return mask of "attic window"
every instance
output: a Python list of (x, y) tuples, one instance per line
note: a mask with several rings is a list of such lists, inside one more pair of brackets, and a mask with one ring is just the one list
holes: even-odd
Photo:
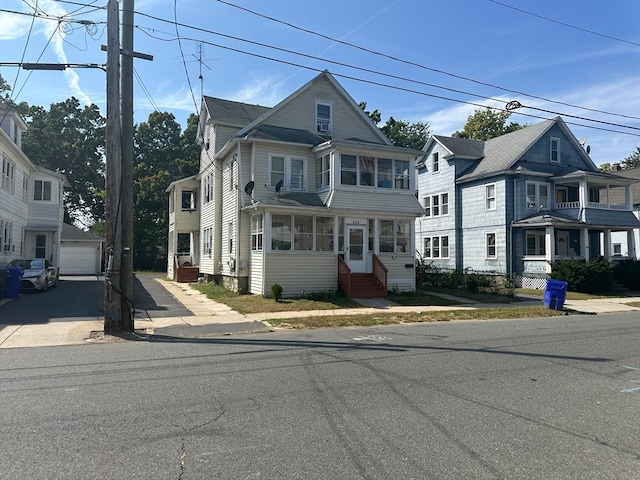
[(331, 134), (332, 128), (332, 109), (330, 103), (316, 101), (316, 120), (317, 132), (322, 135), (323, 134)]
[(434, 152), (432, 156), (432, 173), (438, 173), (439, 171), (439, 154), (438, 152)]
[(550, 161), (553, 163), (559, 163), (560, 161), (560, 139), (558, 138), (552, 137), (550, 140)]

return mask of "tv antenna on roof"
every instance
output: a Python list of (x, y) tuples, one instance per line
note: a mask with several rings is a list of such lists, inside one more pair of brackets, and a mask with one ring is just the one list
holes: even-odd
[(197, 56), (193, 55), (199, 63), (199, 77), (200, 83), (201, 93), (200, 97), (202, 98), (203, 94), (203, 79), (202, 68), (203, 64), (208, 70), (212, 69), (206, 65), (203, 60), (204, 52), (204, 47), (203, 43), (199, 43), (198, 46)]

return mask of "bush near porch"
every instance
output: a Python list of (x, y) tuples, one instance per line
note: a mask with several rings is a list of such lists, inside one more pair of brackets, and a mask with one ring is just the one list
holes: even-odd
[(568, 286), (568, 290), (577, 292), (588, 293), (600, 293), (610, 291), (613, 286), (615, 265), (608, 261), (603, 257), (600, 256), (588, 261), (581, 259), (563, 259), (551, 263), (551, 278), (567, 282)]
[(481, 292), (494, 294), (501, 293), (504, 288), (504, 279), (502, 276), (478, 273), (467, 269), (462, 272), (441, 268), (422, 258), (419, 258), (416, 265), (416, 285), (420, 288), (425, 288), (434, 287), (455, 290), (463, 290), (473, 294)]
[(624, 260), (617, 263), (614, 275), (616, 280), (624, 286), (632, 290), (640, 290), (640, 260)]

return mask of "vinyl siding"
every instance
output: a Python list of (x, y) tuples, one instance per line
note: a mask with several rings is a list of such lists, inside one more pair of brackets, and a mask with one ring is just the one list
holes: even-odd
[(385, 192), (373, 191), (358, 191), (358, 186), (352, 190), (338, 190), (334, 191), (328, 206), (333, 209), (340, 210), (348, 210), (352, 213), (360, 212), (366, 215), (370, 215), (373, 213), (392, 215), (396, 218), (401, 217), (409, 217), (413, 218), (418, 215), (423, 211), (412, 192), (408, 191), (401, 193), (392, 193), (387, 188)]
[(326, 79), (321, 78), (297, 97), (268, 118), (265, 123), (290, 128), (301, 129), (316, 132), (316, 101), (325, 102), (332, 104), (332, 129), (331, 136), (333, 140), (340, 140), (357, 138), (369, 142), (382, 143), (380, 139), (345, 99), (333, 87)]
[(263, 289), (263, 278), (264, 256), (262, 250), (250, 251), (249, 286), (249, 290), (251, 294), (266, 296), (266, 287)]
[(310, 253), (306, 252), (265, 252), (265, 272), (264, 287), (270, 296), (271, 285), (277, 283), (283, 287), (283, 296), (293, 297), (301, 295), (301, 291), (309, 292), (332, 291), (337, 289), (337, 255), (333, 253), (317, 252)]
[[(205, 190), (204, 185), (204, 177), (208, 175), (212, 172), (214, 176), (211, 188), (211, 201), (205, 204), (203, 199), (200, 206), (200, 273), (212, 275), (217, 274), (221, 256), (220, 245), (220, 221), (216, 222), (216, 218), (219, 219), (220, 203), (220, 183), (221, 183), (219, 170), (210, 164), (208, 169), (204, 170), (202, 174), (200, 191), (202, 196)], [(204, 252), (203, 248), (205, 239), (204, 230), (209, 228), (213, 229), (212, 253)]]
[[(415, 256), (411, 253), (403, 254), (381, 253), (378, 256), (388, 270), (387, 279), (387, 288), (390, 292), (396, 288), (403, 292), (411, 292), (415, 291)], [(407, 265), (412, 265), (408, 269)]]
[[(275, 196), (274, 186), (270, 185), (269, 172), (269, 155), (295, 156), (307, 159), (307, 170), (308, 174), (306, 180), (307, 192), (315, 192), (315, 156), (308, 148), (302, 147), (261, 143), (256, 143), (252, 158), (253, 162), (253, 167), (251, 170), (254, 175), (252, 179), (255, 183), (253, 198), (258, 201)], [(269, 185), (270, 189), (264, 186)]]

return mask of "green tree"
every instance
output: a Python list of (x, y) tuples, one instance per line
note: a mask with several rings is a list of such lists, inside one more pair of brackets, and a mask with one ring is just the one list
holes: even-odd
[[(134, 269), (149, 270), (159, 267), (156, 263), (159, 254), (166, 254), (168, 226), (168, 203), (166, 189), (172, 181), (196, 174), (199, 168), (199, 147), (196, 143), (196, 135), (198, 116), (190, 115), (184, 135), (173, 114), (166, 112), (154, 112), (150, 114), (147, 122), (142, 122), (134, 129)], [(163, 256), (162, 269), (166, 260)]]
[(49, 111), (39, 106), (30, 106), (23, 102), (17, 106), (29, 128), (22, 141), (22, 149), (33, 163), (65, 175), (69, 183), (64, 193), (64, 221), (68, 223), (80, 222), (87, 225), (104, 218), (105, 154), (105, 127), (106, 121), (95, 104), (81, 108), (78, 100), (72, 97), (66, 101), (50, 105)]
[(0, 99), (1, 99), (8, 102), (10, 98), (11, 87), (5, 80), (1, 74), (0, 75)]
[(621, 163), (622, 169), (628, 169), (638, 167), (640, 167), (640, 147), (636, 147), (636, 151), (624, 159)]
[(425, 145), (429, 135), (430, 131), (428, 123), (420, 122), (411, 123), (404, 120), (396, 120), (391, 116), (380, 130), (397, 146), (421, 150)]
[[(429, 123), (419, 122), (412, 123), (404, 120), (396, 120), (390, 116), (385, 125), (381, 127), (381, 131), (391, 140), (393, 144), (397, 146), (421, 150), (425, 145), (430, 133)], [(359, 106), (373, 121), (377, 125), (381, 120), (381, 114), (377, 109), (371, 112), (366, 110), (367, 106), (367, 102), (361, 101)]]
[(467, 118), (467, 122), (461, 131), (457, 131), (452, 134), (453, 137), (480, 140), (486, 140), (500, 136), (523, 128), (524, 126), (514, 122), (507, 124), (507, 121), (511, 114), (505, 111), (495, 111), (488, 107), (485, 109), (478, 109), (471, 115)]
[(607, 163), (602, 163), (598, 168), (599, 171), (603, 173), (608, 173), (612, 172), (612, 166), (610, 163), (606, 162)]

